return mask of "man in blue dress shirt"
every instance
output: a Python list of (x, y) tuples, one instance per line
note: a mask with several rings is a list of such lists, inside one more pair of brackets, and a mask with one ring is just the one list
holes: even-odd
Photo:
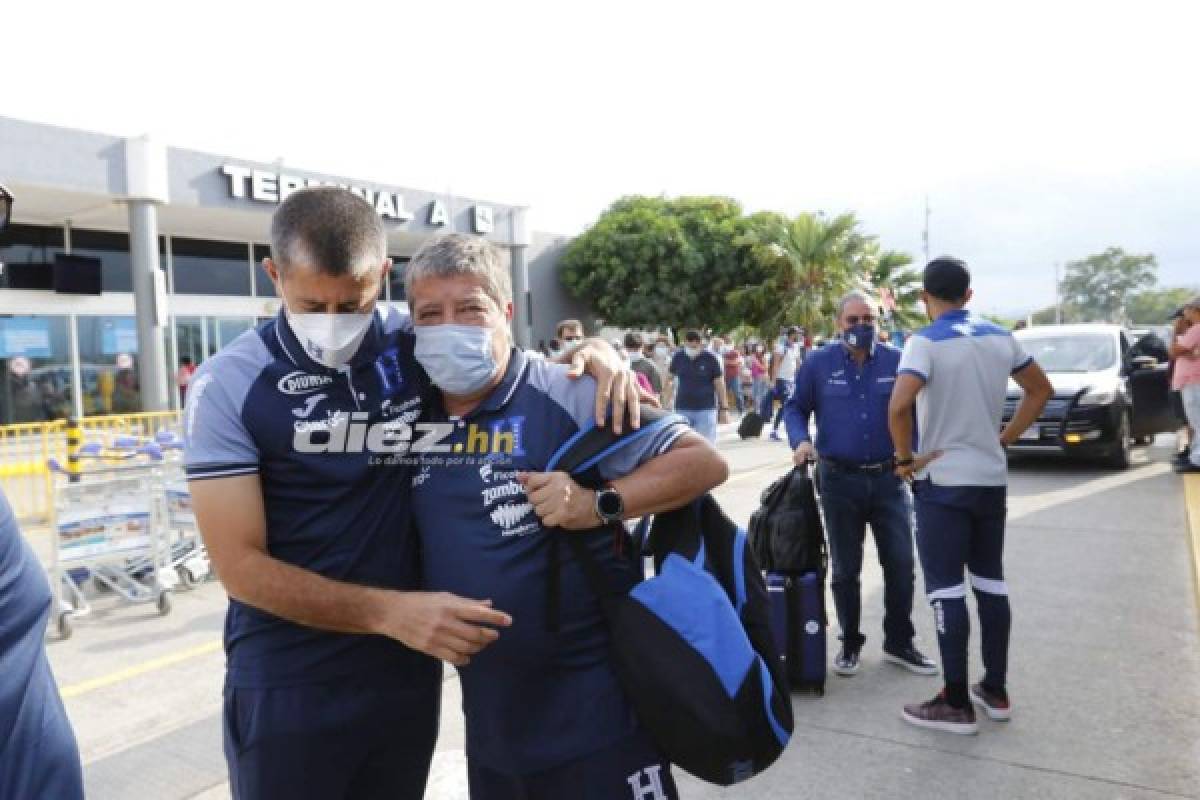
[[(795, 390), (785, 406), (784, 419), (797, 466), (817, 459), (823, 506), (832, 564), (832, 588), (843, 645), (833, 664), (835, 673), (849, 677), (858, 671), (860, 653), (866, 638), (860, 631), (861, 607), (860, 577), (866, 526), (871, 526), (884, 576), (884, 659), (920, 674), (936, 674), (938, 667), (912, 644), (915, 633), (911, 620), (914, 585), (912, 498), (907, 484), (894, 475), (894, 450), (888, 428), (888, 405), (902, 352), (877, 340), (875, 306), (865, 292), (848, 293), (839, 303), (838, 326), (840, 339), (809, 355), (796, 372)], [(815, 412), (818, 432), (815, 449), (809, 433), (809, 420)]]

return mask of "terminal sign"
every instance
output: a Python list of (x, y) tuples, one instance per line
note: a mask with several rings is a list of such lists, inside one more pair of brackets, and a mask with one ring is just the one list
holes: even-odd
[[(322, 186), (334, 186), (348, 190), (370, 203), (382, 218), (405, 222), (413, 220), (415, 215), (406, 208), (403, 194), (297, 176), (233, 164), (226, 164), (220, 170), (229, 180), (229, 190), (232, 197), (274, 204), (280, 203), (290, 194), (298, 189)], [(451, 225), (451, 218), (445, 203), (440, 200), (430, 202), (423, 216), (426, 225), (433, 227), (445, 227)], [(493, 212), (489, 206), (475, 205), (471, 216), (474, 232), (482, 234), (491, 233), (493, 226)]]

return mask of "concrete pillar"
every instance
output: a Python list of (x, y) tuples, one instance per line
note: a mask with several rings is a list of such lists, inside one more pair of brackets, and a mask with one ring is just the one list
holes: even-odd
[(164, 411), (170, 408), (165, 351), (166, 309), (165, 277), (160, 269), (158, 247), (157, 208), (152, 200), (129, 200), (130, 244), (134, 298), (138, 340), (138, 366), (142, 408), (146, 411)]
[(528, 241), (524, 208), (515, 208), (509, 214), (509, 232), (514, 310), (514, 338), (517, 346), (526, 349), (532, 349), (536, 343), (532, 341), (533, 310), (529, 282), (527, 255)]
[(167, 204), (169, 197), (166, 148), (148, 136), (127, 139), (125, 143), (126, 195), (128, 206), (131, 263), (138, 339), (138, 367), (142, 408), (147, 411), (164, 411), (170, 409), (168, 371), (165, 353), (165, 332), (169, 319), (166, 277), (160, 266), (158, 242), (157, 204)]

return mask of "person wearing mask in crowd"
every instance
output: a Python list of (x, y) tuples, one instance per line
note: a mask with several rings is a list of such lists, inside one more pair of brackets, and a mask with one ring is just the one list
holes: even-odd
[(642, 376), (645, 381), (645, 388), (658, 399), (662, 398), (663, 384), (662, 376), (658, 368), (644, 353), (645, 349), (642, 334), (635, 332), (628, 332), (624, 338), (624, 345), (630, 359), (630, 368), (636, 373)]
[(1196, 436), (1200, 428), (1200, 295), (1183, 306), (1182, 317), (1188, 327), (1178, 326), (1177, 330), (1183, 329), (1175, 338), (1170, 349), (1170, 354), (1175, 359), (1172, 380), (1172, 388), (1179, 392), (1190, 432), (1190, 446), (1186, 457), (1179, 459), (1175, 465), (1176, 473), (1200, 473), (1200, 437)]
[[(495, 641), (512, 620), (489, 600), (425, 591), (419, 573), (419, 551), (411, 527), (411, 464), (395, 458), (397, 441), (419, 416), (430, 385), (415, 355), (410, 317), (378, 301), (391, 266), (384, 225), (370, 204), (347, 190), (322, 186), (292, 192), (277, 208), (270, 223), (271, 256), (262, 263), (283, 303), (279, 316), (240, 336), (202, 364), (190, 385), (185, 420), (185, 464), (196, 521), (213, 564), (230, 598), (224, 630), (226, 657), (223, 733), (232, 794), (238, 800), (373, 797), (421, 800), (437, 734), (443, 660), (461, 667)], [(608, 390), (612, 376), (623, 376), (610, 393), (623, 407), (611, 410), (614, 430), (625, 426), (625, 408), (637, 405), (636, 391), (606, 344), (590, 340), (574, 357), (573, 374), (585, 365)], [(608, 407), (597, 409), (598, 424), (608, 424)]]
[(743, 362), (742, 355), (737, 348), (730, 343), (723, 346), (722, 358), (727, 397), (733, 398), (729, 402), (740, 414), (744, 411), (741, 387), (741, 374)]
[(764, 345), (760, 342), (755, 342), (751, 347), (748, 359), (751, 372), (753, 408), (765, 417), (763, 410), (770, 388), (768, 377), (769, 373), (766, 361)]
[(675, 403), (675, 411), (684, 417), (695, 430), (711, 442), (716, 443), (718, 424), (718, 410), (728, 410), (722, 364), (717, 356), (704, 347), (701, 333), (697, 330), (689, 330), (686, 335), (684, 347), (674, 355), (669, 369), (677, 384)]
[(422, 419), (451, 429), (447, 443), (467, 459), (462, 468), (450, 467), (435, 453), (424, 459), (413, 481), (414, 518), (421, 538), (424, 582), (430, 590), (490, 598), (514, 620), (498, 641), (460, 670), (466, 726), (467, 767), (471, 800), (512, 800), (519, 798), (677, 798), (669, 765), (637, 721), (610, 661), (607, 622), (578, 565), (561, 564), (560, 619), (550, 626), (546, 590), (552, 567), (550, 539), (565, 532), (584, 541), (607, 574), (631, 587), (640, 579), (641, 559), (622, 556), (632, 551), (614, 546), (613, 529), (624, 520), (680, 507), (726, 479), (727, 467), (714, 449), (677, 418), (669, 419), (620, 452), (601, 459), (595, 467), (608, 486), (599, 490), (584, 489), (566, 473), (543, 471), (556, 451), (591, 423), (597, 386), (589, 379), (571, 380), (565, 366), (527, 357), (511, 340), (513, 301), (506, 259), (498, 247), (479, 237), (453, 233), (423, 245), (406, 268), (406, 296), (413, 312), (417, 357), (437, 389)]
[[(910, 338), (903, 352), (889, 408), (890, 428), (896, 455), (896, 475), (915, 482), (917, 544), (928, 598), (934, 611), (945, 686), (932, 700), (903, 707), (903, 719), (916, 726), (960, 734), (978, 733), (974, 703), (993, 719), (1008, 720), (1013, 712), (1007, 686), (1008, 653), (1011, 616), (1003, 565), (1007, 485), (1006, 449), (1037, 419), (1054, 390), (1044, 373), (1010, 332), (964, 309), (972, 295), (969, 270), (962, 260), (940, 256), (924, 268), (922, 298), (932, 324)], [(984, 678), (968, 689), (968, 644), (970, 626), (966, 601), (968, 582), (974, 591), (981, 630)], [(1025, 392), (1009, 423), (1002, 428), (1001, 421), (1010, 376)], [(914, 406), (920, 454), (914, 447)]]
[(663, 408), (671, 411), (674, 407), (675, 384), (674, 378), (670, 371), (673, 354), (675, 350), (666, 336), (660, 334), (652, 349), (651, 360), (657, 368), (662, 378), (662, 388), (661, 403)]
[[(846, 677), (857, 673), (866, 636), (861, 633), (861, 572), (866, 529), (869, 524), (884, 577), (883, 659), (922, 675), (937, 674), (936, 664), (916, 649), (911, 618), (914, 587), (914, 567), (911, 494), (907, 483), (894, 474), (894, 451), (888, 427), (888, 403), (896, 377), (901, 351), (878, 341), (873, 301), (863, 292), (857, 290), (840, 299), (837, 322), (842, 339), (810, 354), (797, 371), (795, 389), (785, 408), (786, 429), (797, 467), (818, 460), (820, 493), (832, 566), (831, 587), (841, 631), (842, 648), (834, 660), (834, 672)], [(809, 421), (816, 414), (817, 444), (810, 440)]]
[(556, 360), (561, 357), (564, 353), (561, 340), (557, 338), (552, 338), (549, 342), (546, 354), (547, 357), (553, 360)]
[(563, 349), (568, 352), (583, 342), (584, 336), (584, 331), (582, 322), (576, 319), (567, 319), (559, 322), (556, 327), (556, 337), (561, 341)]
[(781, 441), (777, 430), (783, 418), (784, 408), (794, 388), (794, 381), (797, 369), (802, 360), (802, 345), (801, 340), (802, 332), (799, 327), (792, 326), (788, 328), (784, 337), (776, 346), (770, 366), (770, 381), (773, 386), (774, 398), (780, 404), (774, 416), (770, 437), (774, 441)]

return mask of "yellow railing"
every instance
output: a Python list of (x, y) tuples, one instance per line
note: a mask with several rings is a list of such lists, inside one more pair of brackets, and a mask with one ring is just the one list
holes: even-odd
[[(0, 487), (11, 505), (19, 521), (36, 523), (48, 521), (53, 505), (53, 476), (46, 464), (53, 457), (63, 468), (67, 466), (67, 427), (65, 419), (54, 421), (0, 425)], [(166, 411), (85, 417), (80, 419), (84, 442), (110, 443), (114, 436), (124, 435), (150, 438), (163, 429), (177, 429), (180, 419), (179, 411)]]

